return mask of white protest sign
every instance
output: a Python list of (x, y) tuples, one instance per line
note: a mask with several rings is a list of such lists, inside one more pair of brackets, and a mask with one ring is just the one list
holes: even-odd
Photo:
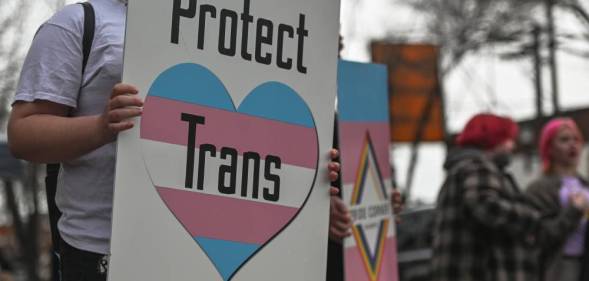
[(339, 1), (231, 0), (206, 1), (188, 0), (130, 0), (128, 8), (123, 77), (124, 82), (138, 87), (145, 102), (143, 114), (131, 131), (119, 134), (109, 280), (308, 280), (322, 280), (325, 274), (329, 196), (327, 172), (328, 152), (332, 142), (339, 21)]

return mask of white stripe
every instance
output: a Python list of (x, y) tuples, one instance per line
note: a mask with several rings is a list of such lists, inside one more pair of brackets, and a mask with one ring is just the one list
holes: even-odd
[[(315, 176), (315, 171), (308, 168), (294, 166), (281, 163), (281, 168), (277, 169), (273, 164), (270, 172), (280, 176), (279, 202), (265, 201), (262, 194), (264, 187), (272, 188), (274, 183), (265, 179), (264, 174), (265, 161), (261, 159), (260, 164), (259, 187), (259, 194), (258, 199), (251, 198), (252, 194), (253, 162), (250, 163), (248, 182), (248, 197), (241, 197), (242, 169), (242, 155), (238, 156), (237, 164), (236, 189), (236, 195), (223, 194), (218, 191), (219, 169), (220, 165), (226, 165), (230, 163), (230, 159), (220, 159), (218, 150), (215, 157), (210, 157), (210, 153), (206, 154), (203, 190), (197, 190), (197, 181), (199, 149), (197, 147), (195, 154), (193, 181), (193, 191), (233, 198), (299, 208), (307, 197)], [(169, 187), (184, 190), (190, 190), (185, 188), (186, 168), (187, 148), (183, 146), (147, 140), (141, 140), (144, 161), (154, 185), (164, 187)], [(229, 183), (228, 175), (225, 182)]]

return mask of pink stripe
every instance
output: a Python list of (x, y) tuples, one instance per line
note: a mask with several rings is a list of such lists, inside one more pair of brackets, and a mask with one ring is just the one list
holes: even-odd
[[(382, 265), (376, 281), (399, 281), (396, 242), (396, 237), (390, 237), (385, 240), (385, 247), (383, 255)], [(345, 273), (345, 280), (362, 281), (371, 281), (368, 273), (364, 265), (359, 249), (355, 246), (350, 248), (346, 248), (344, 253)]]
[(157, 187), (157, 191), (168, 207), (192, 237), (196, 236), (217, 239), (257, 244), (264, 244), (291, 220), (299, 209), (295, 208), (237, 199), (163, 187)]
[(251, 151), (258, 152), (263, 159), (268, 153), (281, 158), (282, 163), (315, 169), (317, 164), (318, 150), (317, 136), (315, 128), (309, 128), (222, 110), (155, 97), (148, 96), (146, 99), (141, 122), (141, 138), (157, 141), (186, 146), (188, 133), (188, 122), (181, 120), (181, 113), (186, 113), (205, 116), (205, 124), (196, 126), (196, 138), (197, 146), (204, 143), (214, 144), (218, 149), (228, 146), (236, 149), (241, 153)]
[(391, 172), (389, 160), (389, 153), (390, 135), (388, 123), (379, 123), (373, 122), (369, 123), (345, 122), (340, 122), (339, 127), (340, 142), (342, 165), (342, 179), (344, 184), (353, 183), (356, 179), (356, 174), (360, 158), (366, 132), (370, 133), (380, 170), (384, 179), (387, 180), (391, 178)]

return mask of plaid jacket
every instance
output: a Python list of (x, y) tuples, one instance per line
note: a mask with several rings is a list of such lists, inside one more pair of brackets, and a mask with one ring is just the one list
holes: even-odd
[(448, 175), (439, 193), (433, 231), (433, 237), (432, 280), (439, 281), (519, 281), (538, 280), (538, 257), (534, 245), (534, 236), (540, 224), (540, 214), (530, 206), (518, 189), (510, 175), (503, 173), (478, 150), (462, 150), (451, 154), (445, 165)]

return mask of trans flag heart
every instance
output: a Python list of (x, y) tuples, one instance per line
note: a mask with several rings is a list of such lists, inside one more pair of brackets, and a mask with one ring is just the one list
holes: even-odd
[(259, 85), (249, 93), (237, 108), (225, 87), (215, 74), (199, 64), (186, 63), (176, 65), (161, 73), (153, 82), (146, 97), (140, 130), (141, 145), (145, 164), (155, 189), (173, 215), (209, 258), (223, 280), (230, 280), (241, 267), (285, 228), (295, 218), (306, 202), (315, 182), (318, 159), (318, 142), (316, 129), (312, 114), (305, 102), (291, 87), (278, 82), (269, 82)]

